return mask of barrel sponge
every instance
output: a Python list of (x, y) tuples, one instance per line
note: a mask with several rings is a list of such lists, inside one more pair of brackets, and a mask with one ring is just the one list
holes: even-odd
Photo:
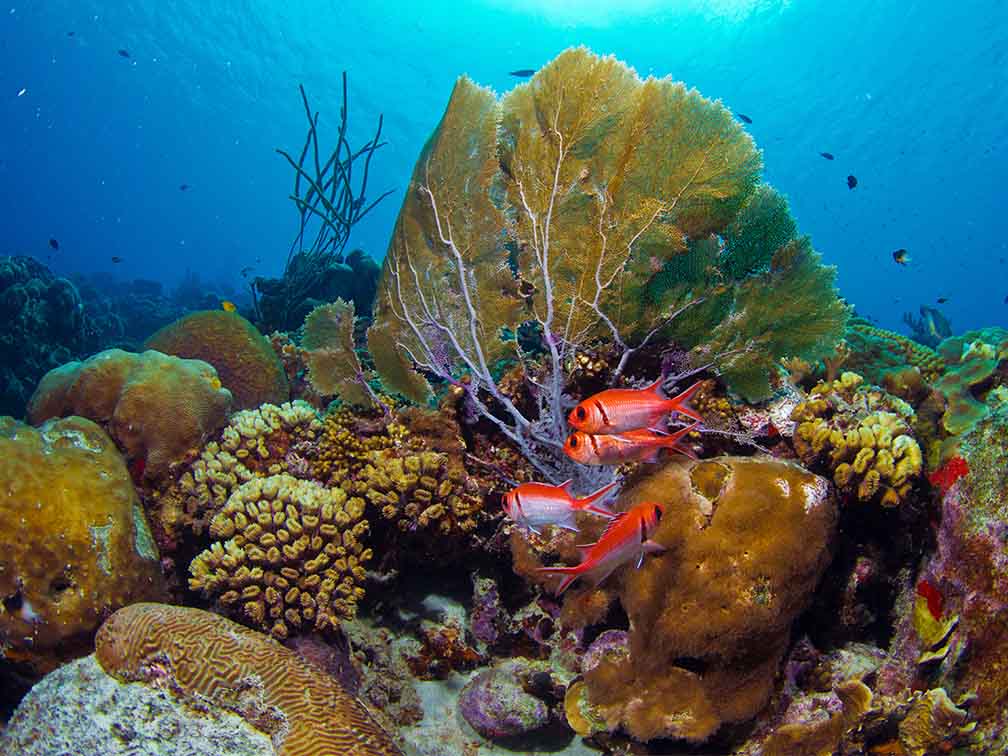
[(219, 615), (196, 609), (141, 602), (117, 611), (103, 624), (96, 638), (96, 657), (105, 672), (128, 681), (140, 680), (167, 687), (195, 701), (208, 700), (242, 715), (258, 727), (273, 725), (272, 737), (279, 756), (403, 756), (395, 741), (380, 727), (362, 703), (343, 688), (336, 679), (321, 672), (272, 639), (245, 628)]
[(215, 367), (222, 383), (234, 396), (236, 410), (254, 408), (266, 403), (280, 404), (290, 399), (290, 388), (283, 366), (268, 340), (248, 321), (236, 313), (222, 310), (206, 310), (192, 313), (162, 328), (147, 340), (145, 347), (184, 358), (204, 360)]
[(181, 359), (151, 350), (138, 354), (110, 348), (82, 362), (73, 362), (54, 369), (44, 376), (29, 402), (28, 419), (35, 424), (54, 417), (78, 415), (102, 424), (124, 452), (128, 461), (143, 460), (145, 477), (153, 479), (166, 472), (171, 464), (183, 459), (189, 451), (199, 448), (207, 435), (217, 430), (226, 422), (232, 403), (231, 393), (222, 387), (213, 366), (198, 360)]
[(625, 568), (619, 598), (630, 622), (628, 659), (605, 659), (584, 675), (590, 699), (612, 729), (620, 725), (639, 741), (667, 737), (703, 742), (724, 724), (752, 719), (768, 702), (781, 658), (786, 650), (792, 621), (804, 610), (829, 559), (837, 516), (829, 482), (792, 463), (768, 459), (723, 457), (699, 461), (672, 461), (629, 480), (619, 501), (620, 510), (645, 501), (665, 502), (673, 514), (663, 517), (654, 538), (668, 550), (646, 558), (640, 569)]
[(219, 598), (220, 603), (254, 625), (282, 639), (301, 632), (337, 628), (340, 620), (354, 617), (357, 603), (364, 595), (365, 565), (373, 552), (362, 543), (370, 528), (363, 518), (365, 503), (361, 498), (348, 498), (344, 491), (283, 474), (253, 479), (238, 487), (211, 523), (210, 534), (216, 541), (194, 559), (190, 567), (190, 588)]
[(0, 531), (4, 545), (0, 553), (0, 643), (6, 657), (28, 661), (40, 673), (59, 661), (87, 652), (92, 635), (108, 612), (135, 601), (157, 599), (164, 595), (158, 554), (128, 471), (112, 439), (94, 422), (77, 416), (47, 422), (37, 429), (6, 417), (0, 418)]

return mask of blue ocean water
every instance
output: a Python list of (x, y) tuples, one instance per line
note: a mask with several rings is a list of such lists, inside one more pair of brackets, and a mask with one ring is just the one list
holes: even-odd
[[(387, 144), (375, 158), (368, 195), (396, 190), (354, 233), (350, 243), (382, 257), (417, 154), (442, 113), (454, 80), (462, 72), (500, 92), (518, 83), (509, 70), (539, 67), (569, 45), (583, 44), (626, 61), (644, 75), (672, 75), (752, 119), (749, 129), (764, 152), (767, 179), (789, 197), (800, 228), (838, 271), (841, 293), (883, 326), (902, 330), (901, 315), (939, 299), (956, 332), (985, 325), (1008, 325), (1008, 247), (1003, 228), (1008, 153), (1004, 137), (1008, 114), (1008, 8), (999, 0), (966, 0), (958, 3), (784, 0), (684, 0), (680, 2), (552, 2), (510, 1), (401, 3), (239, 0), (8, 1), (0, 12), (0, 210), (4, 219), (0, 253), (37, 255), (58, 273), (109, 271), (120, 278), (158, 278), (172, 285), (189, 269), (224, 289), (244, 287), (239, 271), (251, 265), (256, 275), (280, 275), (298, 219), (289, 197), (293, 173), (273, 149), (300, 150), (306, 125), (297, 87), (302, 82), (321, 117), (322, 143), (332, 145), (338, 120), (341, 71), (349, 72), (351, 141), (358, 146), (371, 137), (380, 112)], [(897, 247), (909, 250), (911, 265), (899, 267), (890, 256)], [(847, 189), (848, 173), (858, 178), (857, 188)]]

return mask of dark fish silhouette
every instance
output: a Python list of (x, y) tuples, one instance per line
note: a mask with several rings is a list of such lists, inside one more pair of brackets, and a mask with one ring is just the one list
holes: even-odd
[(48, 241), (50, 247), (54, 250), (58, 250), (60, 246), (58, 240), (54, 238), (50, 238)]
[(179, 190), (185, 192), (183, 191), (187, 191), (190, 187), (190, 185), (184, 183), (180, 185), (179, 186)]
[(895, 262), (901, 265), (906, 265), (910, 262), (910, 258), (908, 254), (906, 249), (901, 248), (893, 252), (892, 255)]
[(828, 152), (820, 152), (820, 155), (824, 158), (828, 160), (832, 161), (835, 159), (833, 154)]
[(123, 262), (124, 258), (117, 256), (112, 256), (111, 258), (111, 262), (117, 264)]
[(120, 49), (117, 51), (118, 55), (124, 58), (130, 58), (131, 56), (128, 50), (124, 49)]
[(516, 77), (523, 78), (528, 78), (535, 74), (535, 69), (517, 69), (519, 70), (510, 71), (509, 75)]
[(742, 113), (736, 113), (736, 116), (746, 124), (752, 124), (752, 119), (748, 116)]
[(249, 267), (242, 268), (240, 272), (240, 275), (247, 278), (248, 274), (253, 271), (254, 268), (251, 266), (247, 266)]
[(75, 36), (75, 32), (73, 31), (68, 31), (67, 34), (68, 37), (72, 37)]
[(940, 297), (936, 300), (938, 304), (943, 304), (948, 302), (949, 301), (947, 297)]
[(853, 190), (858, 184), (858, 179), (853, 175), (847, 175), (847, 184), (849, 189)]

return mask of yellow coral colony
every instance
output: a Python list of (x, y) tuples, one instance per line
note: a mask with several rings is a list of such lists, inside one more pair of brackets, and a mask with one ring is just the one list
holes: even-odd
[(336, 627), (339, 620), (354, 616), (358, 600), (363, 597), (364, 566), (373, 554), (362, 542), (368, 531), (363, 499), (347, 497), (344, 491), (281, 474), (242, 483), (211, 522), (210, 533), (218, 541), (194, 559), (191, 568), (190, 588), (218, 597), (221, 604), (244, 616), (246, 620), (282, 639), (301, 631)]

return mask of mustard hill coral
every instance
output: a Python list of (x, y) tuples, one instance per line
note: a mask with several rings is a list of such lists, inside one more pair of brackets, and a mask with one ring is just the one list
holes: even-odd
[(358, 475), (370, 461), (373, 453), (391, 449), (418, 440), (412, 439), (406, 425), (394, 416), (389, 422), (377, 411), (358, 411), (344, 406), (327, 413), (321, 425), (317, 446), (312, 461), (312, 469), (315, 477), (332, 485), (340, 485), (345, 481)]
[(364, 566), (373, 554), (363, 543), (369, 525), (363, 518), (365, 504), (360, 498), (348, 498), (344, 491), (281, 474), (242, 483), (212, 520), (209, 533), (217, 540), (191, 562), (190, 588), (218, 598), (220, 603), (253, 624), (282, 639), (303, 631), (335, 629), (341, 619), (354, 617), (358, 600), (363, 597)]
[(231, 393), (222, 386), (213, 367), (203, 361), (182, 359), (151, 350), (138, 354), (111, 348), (82, 362), (72, 362), (46, 373), (32, 397), (28, 409), (28, 420), (35, 425), (51, 418), (75, 414), (102, 424), (123, 450), (128, 460), (142, 462), (145, 476), (150, 479), (161, 477), (173, 463), (182, 461), (190, 451), (198, 449), (208, 435), (218, 430), (226, 421), (232, 405)]
[[(616, 346), (612, 381), (619, 380), (631, 356), (645, 344), (674, 338), (705, 359), (723, 357), (732, 388), (755, 397), (769, 393), (768, 369), (790, 354), (814, 358), (839, 338), (848, 313), (833, 287), (834, 270), (824, 267), (806, 239), (790, 238), (778, 198), (762, 192), (752, 204), (761, 166), (755, 144), (724, 107), (669, 79), (641, 78), (623, 63), (581, 48), (567, 50), (501, 99), (463, 77), (457, 81), (443, 118), (418, 159), (385, 260), (368, 345), (385, 386), (421, 403), (431, 396), (430, 375), (464, 391), (472, 411), (498, 427), (547, 480), (558, 483), (573, 472), (561, 449), (566, 433), (564, 395), (567, 371), (575, 356), (607, 343)], [(498, 383), (500, 361), (520, 362), (544, 389), (531, 411), (520, 408)], [(753, 216), (732, 231), (740, 278), (727, 280), (718, 266), (719, 241), (745, 206)], [(650, 285), (684, 258), (705, 277), (682, 286)], [(537, 349), (522, 349), (517, 334), (531, 334)]]
[(30, 661), (40, 672), (56, 661), (86, 651), (92, 634), (107, 612), (135, 601), (160, 598), (163, 594), (159, 556), (127, 469), (112, 440), (97, 424), (79, 417), (50, 421), (37, 429), (6, 417), (0, 419), (0, 528), (4, 545), (0, 553), (0, 643), (5, 657)]
[(192, 313), (160, 329), (145, 342), (145, 347), (184, 358), (202, 360), (214, 366), (224, 386), (232, 392), (236, 409), (251, 409), (266, 403), (280, 404), (289, 400), (290, 389), (283, 366), (266, 338), (248, 321), (236, 313), (222, 310), (207, 310)]
[(365, 707), (331, 676), (324, 674), (278, 643), (208, 611), (157, 604), (135, 604), (117, 612), (104, 623), (96, 639), (96, 658), (105, 671), (121, 679), (155, 683), (166, 675), (172, 689), (196, 702), (203, 698), (243, 715), (260, 728), (272, 721), (272, 735), (278, 756), (320, 756), (324, 754), (353, 754), (357, 756), (402, 756), (393, 739), (377, 724)]
[(161, 534), (167, 542), (177, 540), (183, 527), (202, 532), (208, 521), (225, 503), (238, 486), (255, 478), (286, 472), (309, 478), (310, 457), (314, 442), (321, 432), (322, 425), (314, 409), (305, 402), (299, 400), (278, 406), (268, 405), (234, 414), (216, 439), (206, 444), (199, 455), (167, 489), (153, 492), (149, 507), (156, 513), (155, 520)]
[(700, 461), (670, 462), (629, 481), (618, 506), (622, 509), (647, 500), (666, 502), (675, 516), (665, 516), (654, 538), (668, 550), (647, 558), (640, 569), (624, 568), (618, 595), (630, 622), (628, 655), (605, 656), (584, 675), (590, 702), (611, 731), (620, 725), (639, 741), (668, 736), (698, 742), (709, 738), (722, 724), (743, 721), (755, 716), (769, 699), (780, 660), (787, 646), (791, 623), (807, 604), (830, 557), (829, 550), (837, 519), (827, 481), (793, 464), (775, 460), (723, 457)]
[(836, 382), (816, 384), (807, 400), (795, 407), (791, 417), (798, 423), (794, 435), (795, 451), (806, 466), (828, 469), (839, 489), (863, 502), (878, 501), (884, 506), (897, 506), (907, 498), (923, 471), (923, 455), (910, 427), (913, 411), (905, 402), (875, 387), (862, 386), (862, 376), (846, 371)]

